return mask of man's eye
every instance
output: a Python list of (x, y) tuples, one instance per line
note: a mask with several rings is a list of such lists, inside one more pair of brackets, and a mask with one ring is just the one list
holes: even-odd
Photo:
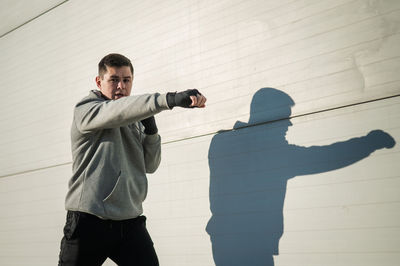
[(120, 80), (116, 79), (111, 79), (112, 82), (118, 82)]
[(130, 79), (125, 79), (123, 80), (125, 84), (126, 83), (130, 82)]

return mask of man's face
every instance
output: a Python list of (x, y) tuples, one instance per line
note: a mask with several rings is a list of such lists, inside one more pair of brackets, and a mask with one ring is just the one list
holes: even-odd
[(129, 66), (115, 67), (111, 67), (107, 66), (107, 71), (102, 77), (98, 76), (96, 78), (96, 83), (103, 95), (110, 99), (115, 100), (130, 95), (131, 93), (133, 77)]

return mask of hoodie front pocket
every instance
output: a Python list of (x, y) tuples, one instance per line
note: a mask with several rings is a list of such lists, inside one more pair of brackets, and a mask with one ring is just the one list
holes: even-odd
[(112, 195), (116, 192), (117, 188), (119, 185), (121, 178), (121, 170), (118, 175), (117, 181), (116, 182), (113, 188), (109, 194), (103, 199), (103, 202), (107, 201)]

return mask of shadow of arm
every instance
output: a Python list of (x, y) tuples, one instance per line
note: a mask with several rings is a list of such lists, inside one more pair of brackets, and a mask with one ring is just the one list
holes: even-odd
[(341, 142), (337, 142), (330, 145), (322, 146), (300, 147), (296, 147), (295, 152), (293, 167), (297, 168), (297, 174), (300, 175), (315, 174), (335, 170), (348, 166), (365, 158), (375, 151), (384, 148), (392, 148), (395, 144), (395, 140), (390, 135), (383, 131), (379, 130), (374, 130), (365, 136), (351, 139)]

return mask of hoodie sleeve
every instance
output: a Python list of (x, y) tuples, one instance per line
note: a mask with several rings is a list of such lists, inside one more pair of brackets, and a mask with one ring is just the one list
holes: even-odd
[(161, 161), (161, 138), (158, 134), (155, 134), (151, 135), (146, 135), (143, 142), (144, 157), (146, 170), (146, 173), (153, 173), (157, 170), (159, 165)]
[(83, 133), (88, 133), (94, 131), (110, 128), (115, 128), (127, 125), (151, 116), (169, 108), (166, 99), (166, 94), (161, 94), (157, 93), (153, 94), (147, 94), (135, 96), (129, 96), (116, 100), (105, 100), (94, 93), (85, 98), (75, 106), (74, 115), (74, 119), (78, 130)]

